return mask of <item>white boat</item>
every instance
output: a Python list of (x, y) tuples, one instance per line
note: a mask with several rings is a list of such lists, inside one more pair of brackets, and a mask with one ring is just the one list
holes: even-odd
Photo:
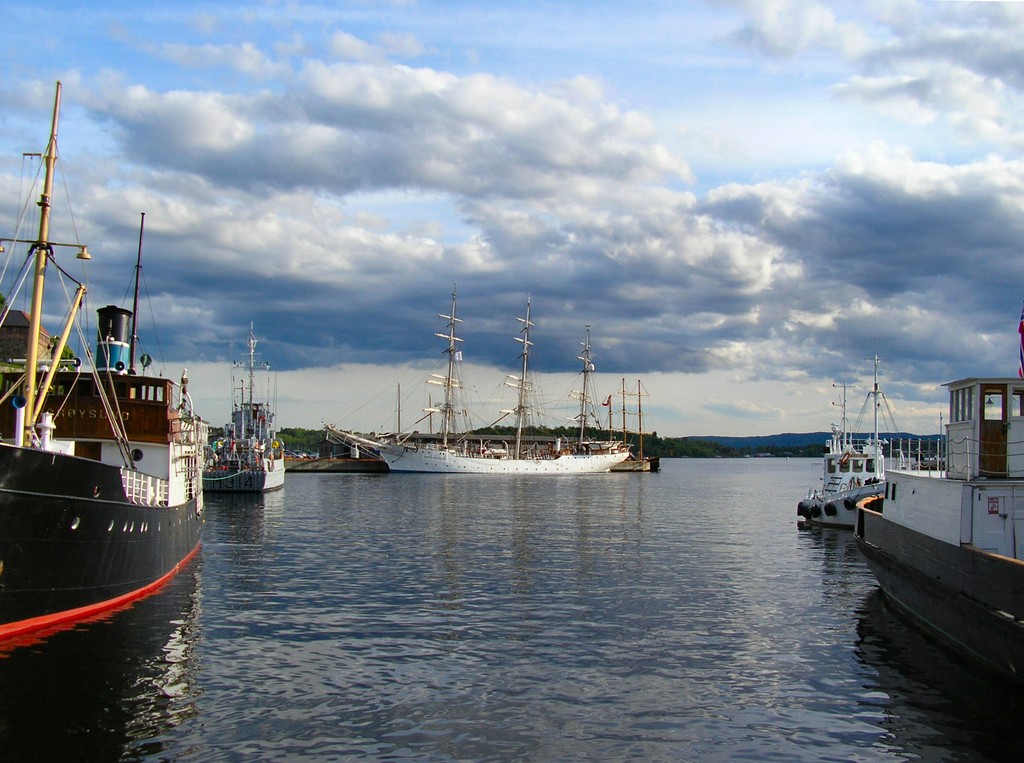
[(377, 452), (393, 472), (504, 474), (577, 474), (609, 472), (612, 467), (629, 457), (629, 448), (617, 441), (594, 440), (587, 438), (587, 428), (594, 417), (591, 410), (592, 395), (590, 376), (595, 370), (590, 358), (589, 325), (581, 356), (583, 382), (581, 391), (574, 394), (580, 401), (579, 413), (575, 418), (579, 434), (572, 441), (557, 439), (538, 441), (524, 436), (530, 412), (529, 394), (531, 387), (529, 376), (530, 331), (533, 326), (530, 317), (530, 301), (527, 300), (526, 317), (517, 319), (523, 326), (515, 339), (522, 344), (521, 368), (508, 384), (517, 390), (516, 406), (501, 416), (515, 415), (515, 433), (506, 440), (494, 435), (459, 433), (456, 426), (457, 414), (463, 409), (456, 397), (462, 385), (457, 372), (461, 357), (456, 327), (462, 321), (456, 315), (457, 299), (453, 289), (450, 315), (439, 315), (448, 321), (447, 332), (436, 334), (447, 342), (447, 371), (429, 381), (444, 388), (444, 400), (439, 406), (426, 409), (429, 415), (438, 414), (442, 424), (437, 440), (416, 437), (410, 433), (368, 437), (327, 426), (329, 430), (350, 442)]
[(1024, 685), (1024, 378), (968, 378), (948, 384), (950, 420), (946, 427), (946, 469), (934, 472), (888, 468), (883, 495), (861, 506), (855, 530), (856, 539), (885, 597), (954, 649), (1019, 685)]
[[(265, 399), (257, 399), (255, 391), (256, 357), (256, 341), (251, 323), (247, 357), (244, 365), (235, 364), (233, 368), (232, 389), (233, 406), (231, 422), (223, 428), (221, 436), (209, 445), (203, 475), (204, 491), (241, 493), (266, 492), (282, 488), (284, 484), (285, 467), (283, 444), (276, 434), (274, 412), (270, 403), (270, 384), (265, 385)], [(237, 369), (243, 371), (238, 378), (233, 372)], [(263, 364), (264, 370), (270, 366)]]
[[(886, 456), (878, 432), (878, 414), (883, 405), (888, 412), (888, 403), (879, 387), (877, 370), (879, 361), (876, 355), (873, 388), (867, 395), (855, 428), (858, 432), (869, 404), (873, 412), (873, 433), (865, 437), (856, 437), (851, 431), (846, 414), (846, 385), (837, 385), (842, 389), (841, 412), (841, 425), (833, 424), (831, 438), (826, 442), (823, 460), (823, 476), (821, 486), (809, 490), (807, 496), (797, 504), (797, 513), (805, 523), (813, 526), (852, 530), (856, 522), (857, 504), (860, 500), (881, 494), (884, 487)], [(896, 431), (895, 424), (890, 422), (891, 431)]]

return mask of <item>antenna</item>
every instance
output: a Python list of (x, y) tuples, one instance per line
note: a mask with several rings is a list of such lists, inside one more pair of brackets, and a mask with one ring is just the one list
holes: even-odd
[(137, 332), (138, 320), (139, 286), (141, 266), (142, 246), (145, 212), (141, 212), (137, 260), (135, 275), (134, 294), (130, 343), (130, 353), (129, 374), (135, 375), (135, 364), (138, 336)]

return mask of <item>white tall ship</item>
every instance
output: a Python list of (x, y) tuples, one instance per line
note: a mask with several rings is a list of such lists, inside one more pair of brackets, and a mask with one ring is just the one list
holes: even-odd
[(583, 381), (582, 389), (575, 394), (580, 403), (579, 412), (574, 418), (578, 426), (578, 436), (570, 440), (555, 439), (541, 442), (524, 437), (531, 408), (529, 401), (530, 384), (529, 369), (531, 319), (528, 299), (525, 318), (516, 318), (523, 326), (515, 340), (522, 344), (520, 374), (510, 376), (507, 384), (517, 390), (516, 407), (502, 413), (502, 418), (512, 414), (515, 418), (515, 434), (504, 441), (499, 435), (459, 433), (455, 422), (462, 408), (458, 400), (458, 392), (462, 387), (457, 370), (461, 355), (456, 328), (461, 321), (456, 314), (456, 293), (453, 289), (450, 315), (439, 315), (448, 321), (446, 333), (436, 335), (446, 341), (447, 369), (445, 375), (436, 375), (428, 381), (444, 388), (443, 402), (438, 406), (427, 409), (427, 413), (440, 415), (440, 435), (433, 441), (415, 439), (411, 433), (399, 433), (374, 437), (366, 437), (327, 426), (332, 431), (351, 443), (375, 451), (394, 472), (501, 474), (579, 474), (610, 472), (612, 466), (629, 458), (629, 448), (618, 441), (588, 439), (587, 430), (593, 398), (590, 379), (595, 367), (590, 359), (589, 325), (581, 356)]
[[(256, 354), (255, 349), (257, 343), (251, 323), (247, 359), (244, 366), (234, 364), (233, 369), (242, 369), (241, 379), (233, 377), (233, 406), (231, 422), (224, 428), (221, 436), (210, 445), (203, 474), (204, 491), (242, 493), (265, 492), (280, 489), (284, 486), (285, 472), (283, 444), (277, 436), (275, 426), (275, 414), (270, 404), (269, 381), (266, 386), (266, 399), (257, 399), (255, 392)], [(262, 368), (269, 369), (269, 364), (263, 364)]]

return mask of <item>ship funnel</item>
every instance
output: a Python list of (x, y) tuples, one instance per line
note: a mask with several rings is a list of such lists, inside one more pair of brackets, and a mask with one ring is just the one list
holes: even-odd
[(97, 371), (113, 371), (122, 375), (127, 367), (130, 349), (129, 338), (131, 311), (111, 305), (98, 309), (98, 330), (96, 360)]

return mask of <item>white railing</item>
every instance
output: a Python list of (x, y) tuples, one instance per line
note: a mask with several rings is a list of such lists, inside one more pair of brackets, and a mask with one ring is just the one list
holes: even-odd
[(134, 504), (149, 506), (168, 506), (169, 488), (167, 481), (153, 476), (122, 468), (121, 473), (123, 487), (128, 500)]

